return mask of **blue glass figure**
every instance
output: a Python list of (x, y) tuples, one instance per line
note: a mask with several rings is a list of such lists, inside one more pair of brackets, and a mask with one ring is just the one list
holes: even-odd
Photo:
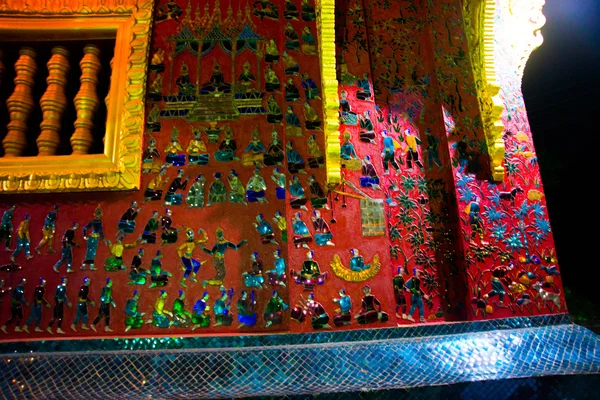
[(251, 293), (250, 298), (248, 298), (248, 294), (244, 291), (242, 291), (240, 297), (240, 298), (237, 302), (237, 306), (238, 320), (240, 324), (237, 329), (247, 326), (253, 326), (256, 324), (257, 314), (254, 310), (256, 304), (255, 293), (253, 290)]
[(171, 183), (166, 193), (163, 206), (177, 205), (181, 205), (183, 201), (183, 193), (177, 193), (178, 191), (182, 191), (186, 189), (189, 178), (188, 176), (184, 181), (183, 179), (184, 171), (183, 169), (179, 169), (176, 177)]
[(302, 73), (302, 87), (305, 92), (305, 98), (308, 102), (308, 100), (315, 100), (315, 99), (319, 100), (321, 99), (319, 95), (319, 89), (317, 85), (312, 78), (309, 77), (307, 73)]
[(301, 156), (299, 152), (293, 148), (293, 142), (290, 140), (286, 146), (286, 153), (288, 164), (288, 170), (291, 174), (300, 173), (306, 173), (304, 169), (305, 167), (305, 163)]
[(352, 301), (349, 295), (347, 294), (345, 289), (341, 289), (339, 292), (340, 297), (332, 300), (340, 306), (336, 311), (337, 312), (334, 318), (334, 326), (338, 327), (350, 325), (352, 317), (351, 314), (352, 305)]
[(290, 193), (290, 205), (292, 209), (301, 209), (307, 211), (309, 210), (306, 206), (308, 199), (306, 198), (305, 191), (300, 182), (298, 176), (294, 175), (291, 180), (289, 189)]
[(196, 329), (201, 327), (205, 328), (210, 326), (210, 313), (209, 315), (210, 307), (208, 304), (209, 296), (208, 292), (204, 292), (202, 296), (195, 304), (193, 308), (192, 319), (193, 326), (192, 331)]
[(292, 216), (292, 226), (294, 234), (293, 238), (293, 242), (296, 248), (303, 247), (309, 249), (308, 243), (311, 243), (313, 239), (305, 223), (301, 219), (301, 213), (299, 212)]
[(267, 276), (269, 284), (273, 286), (281, 286), (286, 287), (286, 281), (287, 277), (286, 272), (286, 266), (285, 259), (281, 257), (281, 250), (277, 249), (274, 253), (274, 269), (266, 271)]
[(350, 259), (350, 269), (353, 271), (359, 272), (369, 268), (372, 266), (369, 264), (365, 264), (364, 259), (364, 257), (360, 255), (358, 249), (350, 249), (350, 252), (352, 256)]
[(265, 281), (263, 275), (263, 264), (261, 260), (259, 260), (257, 251), (251, 254), (251, 259), (252, 263), (250, 272), (243, 272), (242, 276), (247, 287), (258, 287), (262, 289)]
[(313, 227), (315, 230), (315, 241), (318, 246), (334, 246), (334, 243), (332, 241), (333, 236), (330, 230), (328, 223), (322, 218), (319, 210), (313, 210), (312, 223), (313, 221)]
[(2, 219), (0, 223), (0, 242), (5, 241), (5, 251), (11, 251), (11, 247), (13, 226), (12, 220), (14, 215), (14, 211), (16, 210), (16, 205), (13, 205), (3, 213)]
[(262, 244), (267, 244), (271, 243), (277, 245), (279, 243), (273, 238), (275, 237), (273, 229), (271, 225), (264, 218), (262, 214), (259, 214), (256, 218), (256, 222), (253, 224), (260, 236)]

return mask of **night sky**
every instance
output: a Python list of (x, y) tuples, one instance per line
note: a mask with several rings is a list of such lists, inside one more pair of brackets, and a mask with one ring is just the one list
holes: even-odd
[(598, 139), (600, 128), (600, 0), (546, 0), (544, 11), (547, 21), (542, 30), (544, 44), (532, 54), (526, 66), (523, 81), (523, 92), (541, 172), (564, 285), (572, 293), (567, 298), (571, 314), (576, 313), (581, 308), (593, 308), (597, 319), (600, 306), (597, 293), (600, 289), (600, 247), (599, 220), (600, 204), (596, 186), (600, 177), (600, 150)]

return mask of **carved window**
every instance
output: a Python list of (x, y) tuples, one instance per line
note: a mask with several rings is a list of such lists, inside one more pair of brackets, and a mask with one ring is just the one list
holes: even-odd
[(3, 52), (0, 62), (0, 135), (3, 141), (0, 162), (0, 191), (5, 192), (36, 192), (139, 189), (147, 62), (153, 6), (152, 0), (107, 0), (90, 7), (74, 1), (61, 2), (61, 9), (36, 8), (24, 3), (22, 9), (0, 5), (0, 44)]

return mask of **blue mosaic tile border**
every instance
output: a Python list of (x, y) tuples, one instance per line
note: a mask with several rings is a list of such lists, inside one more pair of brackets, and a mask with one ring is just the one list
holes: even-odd
[(480, 321), (443, 324), (430, 324), (392, 328), (368, 329), (344, 331), (333, 331), (298, 334), (284, 334), (237, 336), (160, 337), (156, 338), (127, 338), (82, 340), (61, 340), (0, 343), (0, 354), (52, 352), (62, 352), (136, 350), (211, 349), (264, 347), (269, 346), (319, 344), (329, 343), (356, 342), (451, 335), (499, 330), (529, 328), (573, 323), (567, 313), (541, 316), (499, 319)]
[(508, 329), (424, 337), (333, 343), (220, 349), (121, 351), (91, 351), (87, 352), (22, 354), (0, 356), (0, 392), (7, 399), (85, 398), (90, 399), (118, 398), (123, 400), (156, 398), (165, 399), (236, 398), (248, 396), (273, 396), (382, 390), (556, 375), (600, 374), (600, 342), (597, 335), (580, 326), (569, 324), (517, 329)]

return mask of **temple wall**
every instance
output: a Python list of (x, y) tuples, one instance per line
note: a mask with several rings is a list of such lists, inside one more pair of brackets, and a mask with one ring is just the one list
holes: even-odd
[[(0, 196), (0, 212), (15, 204), (13, 250), (17, 228), (26, 214), (30, 214), (31, 261), (18, 254), (15, 269), (10, 262), (11, 252), (0, 250), (4, 289), (12, 288), (26, 276), (25, 300), (29, 303), (40, 278), (47, 279), (45, 298), (53, 305), (53, 294), (63, 275), (69, 278), (67, 293), (74, 307), (65, 309), (63, 328), (69, 337), (85, 337), (240, 334), (313, 331), (310, 314), (302, 324), (290, 319), (293, 309), (311, 293), (293, 280), (292, 271), (300, 271), (309, 249), (294, 239), (293, 218), (298, 211), (313, 241), (306, 243), (326, 278), (312, 292), (328, 315), (332, 329), (353, 329), (413, 324), (396, 315), (397, 300), (392, 281), (400, 266), (406, 282), (419, 270), (424, 297), (424, 318), (427, 323), (557, 313), (556, 305), (535, 301), (534, 283), (543, 282), (542, 290), (559, 295), (562, 312), (565, 308), (541, 181), (524, 105), (510, 44), (497, 42), (498, 78), (505, 107), (506, 179), (496, 184), (490, 178), (486, 145), (459, 1), (381, 1), (339, 0), (336, 5), (336, 26), (339, 93), (346, 92), (351, 113), (341, 117), (340, 145), (347, 131), (359, 159), (370, 156), (381, 188), (365, 187), (359, 160), (344, 160), (343, 175), (345, 182), (326, 198), (328, 207), (310, 201), (310, 175), (326, 190), (326, 169), (322, 166), (310, 167), (308, 139), (314, 133), (317, 147), (324, 151), (323, 123), (307, 127), (306, 101), (322, 121), (322, 93), (307, 94), (302, 85), (304, 72), (322, 89), (318, 56), (303, 39), (286, 45), (285, 26), (289, 23), (300, 36), (305, 27), (317, 38), (316, 16), (302, 10), (302, 1), (292, 0), (298, 10), (297, 19), (285, 19), (285, 2), (279, 0), (276, 18), (268, 9), (233, 3), (230, 18), (227, 3), (203, 7), (204, 2), (176, 0), (168, 9), (165, 1), (158, 3), (150, 57), (162, 48), (165, 58), (155, 57), (148, 80), (146, 150), (152, 137), (161, 157), (143, 166), (142, 190), (134, 193), (53, 194)], [(290, 171), (290, 161), (260, 167), (268, 202), (232, 203), (227, 175), (234, 169), (245, 187), (239, 201), (248, 201), (245, 190), (256, 166), (242, 162), (254, 129), (267, 148), (275, 130), (284, 145), (291, 141), (305, 164), (305, 173)], [(143, 326), (126, 332), (124, 307), (134, 290), (140, 291), (139, 310), (150, 320), (155, 302), (163, 289), (167, 291), (166, 308), (170, 310), (179, 290), (185, 291), (185, 306), (188, 312), (206, 291), (209, 295), (211, 325), (205, 328)], [(214, 302), (221, 295), (219, 282), (206, 282), (216, 277), (212, 258), (198, 244), (192, 254), (203, 263), (193, 283), (190, 277), (182, 288), (183, 269), (176, 249), (184, 242), (187, 228), (194, 230), (196, 241), (207, 233), (206, 249), (215, 246), (217, 227), (222, 229), (226, 239), (241, 247), (226, 249), (224, 289), (233, 289), (231, 326), (215, 326)], [(141, 209), (133, 232), (122, 241), (133, 246), (123, 252), (124, 271), (106, 272), (103, 265), (110, 256), (110, 247), (100, 241), (95, 261), (96, 271), (80, 271), (86, 248), (81, 232), (100, 204), (105, 238), (115, 244), (119, 220), (134, 199)], [(111, 333), (104, 333), (102, 322), (97, 332), (71, 332), (77, 293), (84, 276), (91, 277), (91, 298), (97, 302), (106, 278), (112, 278), (115, 307), (111, 311)], [(145, 189), (168, 161), (166, 149), (177, 127), (186, 165), (166, 167), (164, 193), (183, 168), (182, 205), (163, 205), (165, 192), (158, 201), (145, 201)], [(246, 25), (261, 39), (247, 39), (248, 48), (232, 57), (232, 48), (207, 41), (200, 55), (187, 35), (197, 28), (213, 28), (220, 17), (222, 30), (238, 33)], [(129, 284), (130, 262), (140, 248), (144, 249), (143, 268), (148, 268), (158, 249), (163, 255), (162, 266), (173, 275), (166, 286), (150, 288), (150, 276), (145, 284)], [(177, 244), (160, 244), (160, 229), (156, 244), (135, 243), (155, 210), (162, 216), (171, 208), (174, 228), (180, 229)], [(252, 93), (261, 93), (258, 109), (246, 109), (233, 118), (231, 108), (221, 106), (230, 84), (235, 92), (246, 62), (253, 77), (240, 93), (244, 100), (254, 99)], [(61, 235), (76, 220), (79, 224), (73, 262), (74, 273), (66, 275), (64, 264), (56, 274), (51, 267), (59, 260)], [(390, 319), (362, 325), (353, 317), (360, 312), (363, 287), (368, 285)], [(55, 203), (60, 205), (53, 254), (36, 255), (34, 248), (41, 238), (44, 219)], [(257, 323), (239, 328), (237, 304), (242, 291), (255, 292)], [(190, 166), (186, 147), (194, 137), (192, 129), (199, 129), (209, 157), (208, 165)], [(274, 289), (288, 307), (280, 324), (268, 325), (263, 315)], [(345, 289), (353, 303), (349, 326), (334, 327), (339, 290)], [(399, 162), (398, 173), (391, 165), (386, 176), (382, 162), (383, 128), (396, 140), (395, 160)], [(363, 236), (362, 216), (373, 209), (360, 205), (365, 196), (373, 203), (383, 202), (384, 221), (367, 224), (372, 233)], [(265, 270), (273, 270), (274, 252), (279, 248), (287, 266), (285, 285), (270, 285)], [(318, 242), (311, 219), (316, 204), (331, 232), (334, 246)], [(52, 309), (43, 309), (42, 333), (14, 333), (12, 325), (0, 340), (45, 339)], [(203, 207), (189, 208), (186, 199), (191, 185), (201, 173), (206, 179)], [(243, 273), (251, 271), (254, 251), (263, 264), (264, 288), (247, 286)], [(237, 144), (233, 161), (217, 161), (215, 157), (229, 127)], [(227, 191), (225, 202), (208, 207), (209, 187), (220, 172)], [(295, 175), (306, 192), (306, 209), (291, 208), (289, 185)], [(253, 224), (260, 213), (272, 226), (276, 243), (263, 243)], [(356, 249), (371, 266), (358, 275), (349, 271), (351, 249)], [(278, 199), (272, 175), (277, 166), (286, 176), (286, 199)], [(374, 143), (367, 142), (358, 118), (368, 112), (373, 123)], [(407, 128), (418, 138), (417, 153), (421, 167), (407, 151)], [(10, 291), (1, 296), (0, 320), (4, 323), (10, 316)], [(286, 98), (285, 85), (290, 77), (300, 93), (296, 102)], [(287, 220), (287, 243), (273, 218), (278, 210)], [(497, 17), (497, 34), (507, 34), (509, 16)], [(266, 68), (272, 68), (280, 83), (267, 90)], [(356, 84), (366, 73), (372, 92), (370, 97)], [(275, 41), (279, 57), (266, 60), (270, 38)], [(272, 94), (283, 115), (271, 113), (267, 100)], [(281, 59), (285, 50), (298, 61), (297, 69)], [(472, 233), (476, 197), (480, 211), (480, 223)], [(299, 129), (285, 115), (289, 105), (298, 117)], [(212, 75), (217, 62), (223, 71), (223, 82)], [(413, 300), (408, 290), (402, 294), (409, 310)], [(189, 79), (181, 79), (183, 64), (187, 65)], [(90, 323), (99, 311), (90, 307)], [(25, 306), (23, 322), (29, 317), (30, 307)], [(219, 132), (213, 144), (207, 134)], [(159, 72), (163, 84), (155, 84)], [(161, 113), (152, 115), (155, 104)]]

